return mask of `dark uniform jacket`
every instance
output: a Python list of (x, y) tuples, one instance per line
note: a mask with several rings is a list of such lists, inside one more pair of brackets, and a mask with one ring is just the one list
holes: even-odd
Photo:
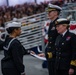
[(0, 50), (4, 49), (3, 48), (3, 44), (5, 39), (5, 36), (7, 35), (3, 34), (1, 35), (0, 36)]
[[(24, 69), (25, 69), (24, 65), (23, 65), (23, 55), (29, 53), (24, 49), (24, 47), (21, 45), (21, 43), (15, 38), (14, 40), (13, 38), (10, 37), (6, 37), (3, 48), (4, 49), (4, 58), (1, 61), (2, 70), (3, 68), (12, 68), (12, 69), (16, 69), (20, 73), (24, 72)], [(10, 43), (11, 40), (13, 41)], [(9, 47), (8, 47), (9, 44)], [(13, 40), (12, 39), (13, 39)]]
[(3, 42), (4, 41), (0, 40), (0, 52), (3, 48), (2, 49), (3, 43)]
[[(67, 31), (63, 37), (62, 37), (59, 35), (56, 40), (55, 44), (56, 50), (56, 54), (55, 67), (56, 69), (60, 69), (67, 70), (71, 68), (75, 68), (76, 66), (76, 35), (68, 31)], [(60, 39), (60, 37), (61, 37), (61, 38)]]
[(52, 58), (55, 57), (54, 55), (55, 53), (55, 42), (56, 38), (58, 35), (55, 24), (55, 21), (59, 18), (57, 18), (52, 22), (51, 22), (49, 27), (48, 34), (48, 46), (47, 50), (45, 54), (47, 59), (50, 60), (54, 59)]

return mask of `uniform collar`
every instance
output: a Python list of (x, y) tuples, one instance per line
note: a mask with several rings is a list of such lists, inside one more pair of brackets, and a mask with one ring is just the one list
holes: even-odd
[(66, 31), (62, 33), (62, 37), (63, 36), (66, 34), (67, 30)]
[(51, 19), (51, 22), (55, 22), (59, 17), (56, 18), (56, 19), (52, 21)]

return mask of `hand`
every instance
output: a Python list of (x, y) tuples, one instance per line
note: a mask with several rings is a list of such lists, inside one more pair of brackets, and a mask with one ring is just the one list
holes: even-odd
[(22, 74), (20, 75), (27, 75), (24, 73)]
[(69, 71), (69, 75), (73, 75), (74, 73), (74, 69), (70, 68)]
[(27, 74), (23, 74), (21, 75), (25, 75)]
[(30, 51), (30, 54), (37, 54), (33, 51)]
[(45, 57), (45, 54), (44, 53), (40, 53), (39, 55), (38, 53), (38, 56), (43, 57)]

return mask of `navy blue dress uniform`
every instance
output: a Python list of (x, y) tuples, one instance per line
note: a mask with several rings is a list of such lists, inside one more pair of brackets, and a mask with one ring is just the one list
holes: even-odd
[[(58, 18), (58, 17), (54, 19), (55, 20), (51, 22), (49, 26), (48, 33), (48, 42), (47, 51), (45, 53), (48, 63), (48, 67), (49, 75), (54, 75), (54, 69), (55, 55), (55, 42), (56, 38), (58, 35), (55, 24), (55, 22)], [(56, 5), (49, 4), (48, 8), (46, 10), (47, 12), (56, 11), (60, 13), (61, 9), (62, 8)], [(59, 16), (59, 15), (58, 14), (58, 16)]]
[(2, 50), (2, 46), (5, 38), (5, 33), (4, 35), (5, 28), (1, 27), (0, 28), (0, 50)]
[(58, 25), (67, 24), (67, 26), (66, 31), (62, 34), (59, 35), (56, 40), (55, 44), (56, 52), (55, 65), (55, 75), (69, 75), (69, 71), (70, 67), (72, 69), (74, 69), (74, 74), (71, 75), (76, 75), (75, 70), (76, 72), (76, 35), (70, 32), (69, 31), (68, 29), (69, 25), (69, 21), (66, 19), (58, 19), (55, 24)]
[[(8, 37), (10, 36), (8, 35), (5, 40), (4, 43), (3, 47), (4, 53), (4, 57), (1, 61), (1, 67), (3, 75), (25, 75), (25, 66), (23, 64), (23, 56), (24, 54), (28, 54), (30, 53), (26, 50), (25, 49), (22, 45), (18, 39), (12, 37)], [(13, 27), (19, 27), (20, 29), (21, 25), (20, 23), (12, 22), (13, 23), (9, 23), (6, 28), (7, 29)]]

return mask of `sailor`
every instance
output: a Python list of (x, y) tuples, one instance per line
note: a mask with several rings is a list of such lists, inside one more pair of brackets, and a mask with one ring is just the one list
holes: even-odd
[(3, 48), (4, 52), (4, 57), (1, 61), (1, 67), (3, 75), (25, 75), (25, 66), (23, 64), (23, 55), (25, 54), (29, 54), (29, 52), (24, 48), (20, 42), (20, 41), (15, 37), (20, 36), (21, 32), (21, 23), (15, 22), (10, 22), (12, 23), (8, 23), (5, 28), (6, 28), (6, 30), (8, 33), (9, 34), (6, 38), (4, 42)]

